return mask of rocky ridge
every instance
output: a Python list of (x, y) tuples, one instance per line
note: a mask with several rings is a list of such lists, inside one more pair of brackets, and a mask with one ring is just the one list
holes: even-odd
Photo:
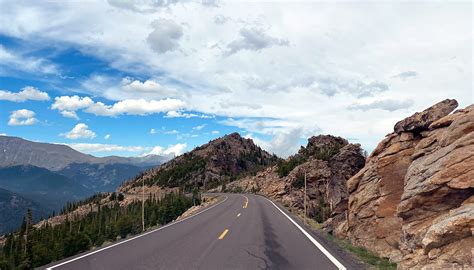
[(212, 141), (173, 159), (157, 168), (152, 169), (141, 174), (134, 179), (123, 184), (118, 191), (127, 193), (135, 187), (140, 186), (144, 180), (146, 186), (152, 186), (157, 185), (163, 187), (173, 188), (178, 187), (188, 192), (194, 189), (207, 190), (223, 184), (229, 183), (235, 180), (239, 177), (255, 173), (259, 170), (277, 161), (277, 157), (270, 154), (254, 144), (252, 140), (241, 137), (238, 133), (232, 133)]

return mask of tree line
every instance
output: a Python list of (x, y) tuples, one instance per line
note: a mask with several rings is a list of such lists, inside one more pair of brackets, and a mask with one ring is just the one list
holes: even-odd
[[(33, 227), (33, 212), (29, 209), (19, 230), (6, 236), (6, 240), (0, 254), (0, 269), (30, 269), (86, 251), (94, 246), (99, 246), (104, 243), (127, 237), (127, 235), (140, 233), (142, 229), (141, 219), (142, 203), (138, 200), (121, 208), (117, 199), (106, 203), (99, 200), (90, 200), (97, 205), (97, 211), (91, 212), (80, 218), (67, 219), (60, 224), (53, 226), (47, 223), (40, 228)], [(182, 194), (168, 194), (160, 199), (150, 195), (145, 203), (145, 227), (149, 227), (166, 224), (174, 220), (194, 204), (200, 203), (194, 195), (192, 199)]]

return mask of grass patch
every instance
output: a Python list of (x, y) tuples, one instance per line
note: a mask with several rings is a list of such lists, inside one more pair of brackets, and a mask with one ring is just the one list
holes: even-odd
[[(391, 263), (388, 259), (380, 257), (366, 249), (361, 247), (357, 247), (351, 244), (346, 240), (339, 239), (332, 235), (327, 233), (322, 230), (323, 228), (321, 224), (312, 219), (307, 218), (307, 222), (309, 226), (325, 234), (330, 240), (351, 253), (357, 257), (361, 261), (369, 265), (374, 269), (393, 270), (397, 269), (396, 263)], [(301, 218), (303, 216), (298, 216)]]
[(338, 239), (332, 235), (328, 234), (329, 238), (343, 248), (347, 250), (353, 254), (359, 259), (365, 263), (378, 269), (387, 269), (393, 270), (397, 269), (396, 263), (391, 263), (388, 259), (379, 257), (375, 254), (362, 247), (358, 247), (354, 246), (345, 240)]

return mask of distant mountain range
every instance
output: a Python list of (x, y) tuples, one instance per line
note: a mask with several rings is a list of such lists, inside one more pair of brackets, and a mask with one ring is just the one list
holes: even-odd
[(32, 165), (54, 171), (58, 171), (73, 163), (102, 164), (128, 164), (140, 167), (145, 167), (154, 166), (162, 163), (166, 161), (166, 157), (155, 155), (150, 155), (142, 157), (121, 157), (117, 156), (97, 157), (79, 152), (66, 145), (34, 142), (16, 137), (4, 136), (0, 136), (0, 167), (4, 167), (18, 165)]
[[(98, 192), (105, 192), (114, 191), (122, 182), (131, 178), (143, 171), (159, 165), (165, 161), (166, 157), (154, 155), (139, 157), (121, 157), (117, 156), (97, 157), (79, 152), (66, 145), (34, 142), (15, 137), (0, 136), (0, 188), (4, 189), (4, 196), (0, 197), (0, 235), (19, 225), (28, 207), (32, 207), (38, 212), (34, 215), (38, 217), (61, 209), (67, 202), (82, 199)], [(11, 196), (16, 196), (21, 204), (12, 204)], [(6, 223), (7, 217), (10, 222)]]
[(26, 198), (21, 195), (2, 188), (0, 188), (0, 234), (3, 232), (8, 232), (18, 228), (19, 224), (21, 224), (22, 218), (26, 213), (28, 208), (32, 209), (34, 215), (34, 219), (37, 220), (41, 216), (45, 216), (49, 213), (45, 208), (38, 203), (30, 199)]

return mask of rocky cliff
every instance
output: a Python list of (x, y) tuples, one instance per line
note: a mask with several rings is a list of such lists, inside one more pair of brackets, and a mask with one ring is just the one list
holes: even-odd
[(403, 268), (417, 268), (472, 267), (472, 250), (474, 243), (472, 232), (474, 223), (474, 105), (450, 114), (457, 106), (456, 100), (445, 100), (421, 112), (413, 115), (397, 123), (394, 128), (394, 132), (388, 135), (377, 147), (368, 159), (366, 166), (347, 182), (349, 194), (347, 236), (352, 243), (362, 246), (396, 262)]

